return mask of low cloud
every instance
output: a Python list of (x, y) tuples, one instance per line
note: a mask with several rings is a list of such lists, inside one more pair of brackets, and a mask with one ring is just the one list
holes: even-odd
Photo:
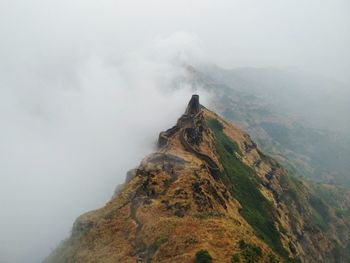
[(8, 80), (8, 85), (1, 89), (1, 130), (0, 134), (1, 156), (0, 172), (1, 176), (0, 195), (2, 210), (1, 227), (1, 262), (38, 262), (68, 234), (74, 220), (79, 214), (101, 206), (110, 198), (116, 186), (123, 181), (127, 170), (137, 165), (146, 154), (154, 150), (159, 132), (172, 126), (184, 110), (192, 92), (190, 87), (175, 81), (186, 74), (183, 66), (197, 47), (197, 40), (187, 33), (177, 33), (167, 38), (157, 38), (143, 48), (120, 57), (105, 59), (95, 54), (75, 60), (72, 64), (62, 61), (53, 60), (47, 65), (46, 61), (36, 63), (36, 68), (27, 74), (22, 73), (17, 81)]

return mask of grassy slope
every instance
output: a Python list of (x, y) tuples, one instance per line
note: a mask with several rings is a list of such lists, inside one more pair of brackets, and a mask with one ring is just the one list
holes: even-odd
[(230, 190), (235, 198), (239, 201), (242, 206), (240, 213), (253, 228), (258, 236), (273, 249), (277, 253), (286, 259), (288, 259), (288, 254), (282, 245), (280, 238), (280, 235), (274, 224), (275, 220), (273, 208), (271, 204), (261, 193), (258, 188), (259, 180), (254, 171), (249, 167), (240, 161), (236, 156), (239, 151), (237, 144), (230, 139), (224, 134), (222, 124), (215, 119), (209, 119), (208, 124), (215, 136), (216, 142), (216, 150), (220, 157), (220, 160), (224, 168), (222, 179), (230, 185), (232, 186)]

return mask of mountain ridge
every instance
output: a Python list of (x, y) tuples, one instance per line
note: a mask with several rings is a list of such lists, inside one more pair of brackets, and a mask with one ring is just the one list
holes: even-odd
[[(346, 260), (345, 248), (349, 243), (349, 235), (350, 229), (347, 215), (341, 212), (338, 218), (322, 200), (311, 193), (311, 187), (295, 178), (288, 176), (286, 170), (270, 157), (264, 155), (250, 136), (200, 104), (198, 95), (193, 95), (185, 112), (178, 120), (175, 126), (159, 134), (158, 150), (144, 158), (139, 167), (129, 172), (125, 184), (103, 208), (89, 212), (79, 217), (74, 224), (71, 236), (58, 247), (44, 262), (195, 262), (197, 253), (203, 250), (208, 251), (215, 262), (233, 262), (234, 258), (249, 262), (339, 262), (338, 258)], [(324, 223), (322, 217), (316, 222), (315, 212), (326, 215), (328, 221)], [(328, 222), (343, 230), (327, 228)], [(317, 212), (311, 203), (321, 211)], [(344, 209), (350, 205), (345, 202)]]

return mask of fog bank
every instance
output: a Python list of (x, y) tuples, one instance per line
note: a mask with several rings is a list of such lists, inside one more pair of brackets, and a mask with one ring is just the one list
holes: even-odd
[[(183, 112), (192, 93), (189, 86), (177, 86), (175, 90), (174, 81), (185, 73), (182, 64), (177, 62), (177, 51), (166, 43), (172, 39), (154, 41), (149, 49), (125, 56), (125, 62), (117, 63), (107, 62), (97, 55), (90, 56), (76, 62), (76, 66), (71, 68), (68, 74), (65, 65), (57, 65), (53, 71), (40, 64), (37, 70), (27, 74), (23, 72), (18, 73), (21, 78), (16, 81), (8, 81), (9, 85), (1, 89), (1, 130), (0, 135), (1, 153), (1, 188), (0, 195), (2, 214), (0, 228), (1, 234), (1, 262), (38, 262), (67, 235), (75, 218), (82, 213), (103, 205), (111, 196), (117, 184), (123, 182), (127, 170), (136, 166), (146, 154), (154, 150), (159, 132), (172, 126)], [(173, 41), (188, 41), (186, 35), (178, 34)], [(160, 51), (164, 47), (166, 52)]]

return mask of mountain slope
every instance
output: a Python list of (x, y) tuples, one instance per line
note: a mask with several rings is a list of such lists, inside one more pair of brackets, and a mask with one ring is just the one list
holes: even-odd
[(316, 77), (292, 71), (246, 68), (247, 69), (226, 70), (218, 67), (196, 68), (188, 66), (186, 76), (182, 81), (197, 89), (203, 89), (211, 93), (211, 108), (249, 133), (264, 151), (275, 158), (292, 172), (320, 182), (324, 182), (350, 186), (349, 166), (350, 162), (350, 128), (349, 121), (347, 117), (350, 113), (349, 101), (350, 94), (345, 86)]
[[(44, 262), (194, 262), (197, 253), (197, 258), (204, 256), (206, 250), (215, 262), (307, 262), (345, 262), (350, 233), (349, 216), (345, 211), (350, 208), (348, 198), (337, 211), (321, 199), (325, 196), (337, 192), (322, 185), (323, 195), (315, 195), (314, 185), (304, 183), (288, 176), (283, 168), (275, 161), (262, 153), (248, 135), (209, 110), (200, 105), (198, 96), (194, 95), (190, 101), (185, 113), (173, 128), (161, 133), (158, 141), (159, 147), (156, 152), (143, 159), (139, 167), (129, 172), (125, 183), (110, 201), (103, 208), (89, 212), (79, 217), (74, 224), (71, 236), (65, 240)], [(345, 188), (340, 197), (336, 196), (332, 200), (336, 205), (343, 196), (350, 196)]]

